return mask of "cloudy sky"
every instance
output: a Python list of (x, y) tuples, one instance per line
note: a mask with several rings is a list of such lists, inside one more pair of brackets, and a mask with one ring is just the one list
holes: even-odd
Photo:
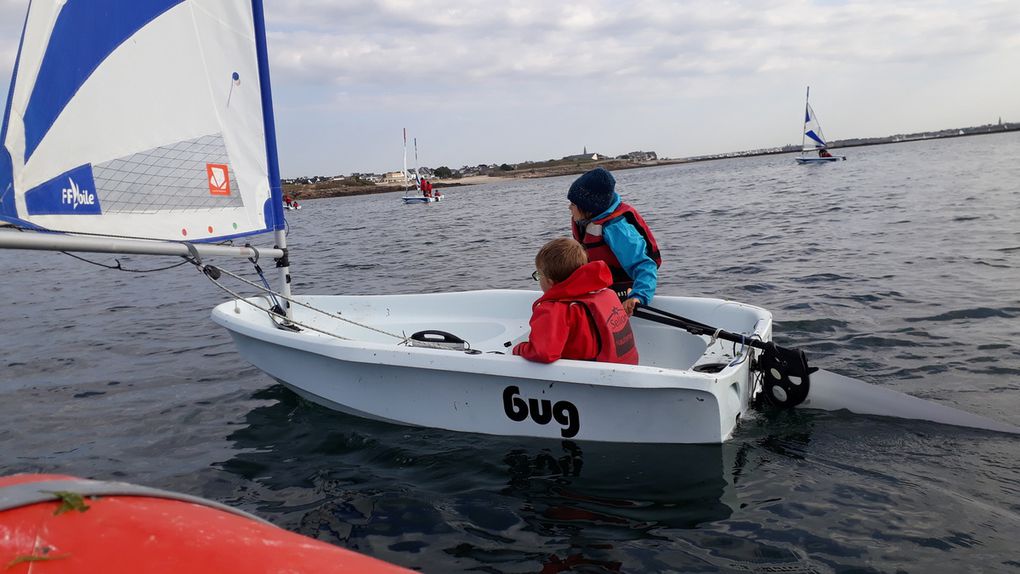
[[(805, 86), (812, 86), (812, 103), (830, 139), (885, 135), (1020, 120), (1020, 9), (1015, 0), (809, 0), (669, 2), (653, 0), (505, 0), (265, 0), (281, 167), (284, 177), (400, 169), (402, 158), (402, 127), (418, 140), (420, 164), (433, 167), (544, 160), (589, 150), (612, 155), (638, 150), (655, 150), (660, 156), (681, 157), (799, 143)], [(27, 0), (0, 0), (0, 83), (4, 102)]]

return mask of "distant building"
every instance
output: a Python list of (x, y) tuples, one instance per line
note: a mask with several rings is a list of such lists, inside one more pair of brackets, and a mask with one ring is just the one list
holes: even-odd
[(414, 180), (413, 174), (408, 174), (402, 171), (396, 171), (384, 173), (381, 179), (383, 183), (403, 183), (407, 180)]
[(641, 162), (648, 161), (654, 161), (658, 160), (656, 152), (652, 151), (648, 152), (640, 151), (634, 151), (617, 157), (616, 159), (622, 159)]
[(563, 157), (562, 160), (573, 161), (596, 161), (602, 158), (606, 157), (597, 153), (589, 154), (586, 153), (582, 154), (572, 155)]

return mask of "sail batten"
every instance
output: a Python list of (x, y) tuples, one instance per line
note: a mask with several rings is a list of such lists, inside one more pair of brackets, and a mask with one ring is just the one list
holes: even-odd
[[(260, 36), (256, 21), (257, 2), (238, 0), (158, 0), (133, 4), (108, 0), (33, 0), (29, 9), (0, 140), (0, 220), (46, 230), (192, 241), (211, 241), (278, 230), (282, 223), (282, 205), (274, 141), (270, 143), (271, 110), (263, 108), (265, 86), (260, 76), (269, 72), (257, 47)], [(96, 9), (96, 1), (105, 6), (111, 10)], [(68, 38), (72, 30), (83, 39)]]

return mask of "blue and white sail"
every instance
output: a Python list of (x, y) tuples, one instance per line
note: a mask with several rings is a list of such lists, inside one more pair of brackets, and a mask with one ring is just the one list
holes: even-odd
[(806, 103), (805, 109), (803, 150), (807, 151), (827, 148), (828, 146), (820, 125), (814, 112), (809, 103)]
[(284, 225), (265, 49), (261, 0), (33, 0), (29, 7), (0, 134), (0, 220), (43, 230), (186, 241), (212, 241), (282, 229)]

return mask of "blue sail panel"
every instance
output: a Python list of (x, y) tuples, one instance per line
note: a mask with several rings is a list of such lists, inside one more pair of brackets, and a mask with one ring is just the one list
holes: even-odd
[(805, 113), (804, 136), (809, 139), (818, 143), (813, 147), (826, 147), (827, 145), (816, 114), (814, 114), (810, 104), (806, 104), (805, 109)]
[(13, 185), (13, 174), (12, 161), (8, 151), (5, 147), (0, 147), (0, 221), (15, 222), (17, 219), (17, 212), (15, 204), (15, 197)]
[(42, 61), (31, 98), (25, 110), (24, 120), (25, 134), (25, 160), (29, 158), (55, 120), (80, 87), (106, 57), (147, 23), (183, 0), (153, 0), (130, 2), (111, 0), (69, 0), (61, 10), (52, 30), (51, 38)]
[(827, 145), (825, 141), (821, 139), (818, 135), (816, 135), (814, 131), (809, 130), (804, 134), (809, 138), (820, 144), (821, 147), (826, 147)]
[(62, 174), (25, 193), (26, 208), (30, 215), (101, 215), (103, 210), (95, 190), (95, 183), (91, 166), (84, 165)]

